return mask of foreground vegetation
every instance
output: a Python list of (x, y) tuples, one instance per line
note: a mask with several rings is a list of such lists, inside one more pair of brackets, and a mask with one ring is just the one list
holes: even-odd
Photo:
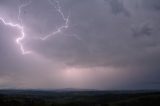
[(126, 91), (81, 91), (41, 91), (27, 90), (29, 91), (21, 90), (0, 90), (0, 106), (149, 106), (153, 105), (156, 106), (160, 106), (160, 93), (158, 92), (152, 92)]

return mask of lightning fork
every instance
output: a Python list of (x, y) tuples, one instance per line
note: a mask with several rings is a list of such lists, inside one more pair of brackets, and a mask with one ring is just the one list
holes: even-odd
[(21, 4), (18, 9), (18, 19), (22, 25), (22, 20), (21, 15), (22, 9), (26, 7), (32, 3), (32, 1), (30, 0), (29, 1), (28, 3)]
[(21, 36), (17, 38), (16, 37), (16, 41), (20, 48), (22, 52), (22, 54), (30, 54), (31, 52), (32, 51), (27, 51), (25, 50), (21, 41), (25, 39), (26, 36), (24, 28), (22, 21), (21, 14), (22, 9), (26, 7), (31, 4), (31, 0), (27, 3), (21, 4), (18, 9), (18, 19), (20, 22), (21, 29), (20, 27), (21, 32)]
[(65, 23), (65, 24), (61, 26), (51, 33), (43, 37), (39, 37), (39, 39), (43, 40), (47, 40), (49, 37), (54, 36), (57, 34), (61, 33), (63, 30), (68, 28), (69, 26), (69, 16), (67, 17), (66, 18), (61, 8), (59, 1), (55, 0), (54, 0), (56, 4), (55, 6), (54, 3), (50, 0), (47, 1), (50, 3), (53, 7), (54, 5), (54, 7), (61, 16), (63, 20)]
[[(18, 11), (18, 19), (20, 22), (20, 24), (6, 21), (5, 18), (1, 17), (0, 16), (0, 20), (4, 25), (9, 26), (15, 28), (20, 31), (21, 37), (20, 35), (17, 39), (16, 37), (16, 43), (18, 44), (23, 55), (28, 54), (32, 53), (30, 52), (32, 51), (25, 50), (24, 46), (23, 45), (22, 41), (25, 39), (26, 35), (22, 21), (21, 14), (22, 9), (26, 7), (30, 4), (31, 4), (31, 1), (30, 1), (27, 3), (23, 4), (19, 6)], [(55, 0), (54, 0), (56, 4), (55, 6), (54, 3), (50, 0), (48, 0), (51, 5), (54, 6), (54, 7), (61, 16), (63, 20), (65, 23), (65, 24), (61, 26), (51, 33), (43, 37), (38, 37), (38, 39), (43, 40), (43, 41), (48, 39), (50, 37), (60, 33), (65, 29), (67, 29), (69, 26), (69, 16), (67, 17), (66, 18), (61, 8), (59, 1)]]
[(22, 39), (23, 41), (26, 36), (25, 32), (24, 27), (22, 24), (21, 13), (22, 9), (27, 6), (31, 3), (31, 1), (28, 3), (26, 3), (19, 6), (18, 11), (19, 9), (18, 15), (18, 19), (20, 22), (20, 24), (6, 21), (5, 18), (1, 17), (0, 16), (0, 20), (4, 25), (12, 27), (17, 29), (18, 31), (19, 29), (20, 35), (21, 33), (20, 37), (16, 38), (16, 43), (18, 44), (23, 55), (31, 53), (31, 51), (29, 51), (25, 50), (23, 44), (22, 43)]
[(23, 26), (22, 26), (19, 24), (15, 24), (11, 22), (7, 22), (3, 17), (0, 17), (0, 20), (4, 25), (9, 26), (15, 28), (19, 30), (21, 34), (21, 37), (17, 38), (16, 41), (19, 46), (22, 53), (23, 54), (27, 54), (31, 52), (29, 51), (25, 51), (25, 50), (21, 42), (20, 41), (24, 39), (25, 35), (24, 29)]

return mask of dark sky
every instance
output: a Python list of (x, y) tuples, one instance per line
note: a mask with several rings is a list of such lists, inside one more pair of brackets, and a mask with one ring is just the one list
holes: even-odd
[[(160, 13), (160, 0), (56, 0), (58, 1), (50, 0), (0, 0), (0, 17), (4, 19), (6, 23), (10, 23), (19, 25), (24, 27), (25, 38), (23, 38), (19, 44), (15, 40), (21, 36), (21, 30), (9, 25), (5, 25), (0, 19), (0, 88), (35, 88), (46, 89), (69, 88), (107, 89), (160, 89)], [(67, 24), (69, 28), (62, 28), (59, 33), (53, 34), (46, 39), (39, 39), (47, 36), (49, 34), (56, 31), (61, 27)], [(20, 43), (25, 51), (32, 51), (28, 54), (22, 54), (20, 48)], [(18, 18), (19, 10), (21, 8), (20, 15), (20, 19)], [(62, 18), (69, 19), (69, 23), (68, 23)], [(21, 18), (22, 24), (20, 21)]]

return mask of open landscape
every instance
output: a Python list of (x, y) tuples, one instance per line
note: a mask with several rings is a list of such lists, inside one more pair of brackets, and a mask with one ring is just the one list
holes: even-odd
[(160, 0), (0, 0), (0, 106), (160, 106)]
[(55, 90), (51, 91), (39, 90), (0, 90), (0, 106), (152, 106), (154, 103), (154, 106), (159, 106), (160, 104), (160, 92), (156, 91), (93, 91), (71, 90)]

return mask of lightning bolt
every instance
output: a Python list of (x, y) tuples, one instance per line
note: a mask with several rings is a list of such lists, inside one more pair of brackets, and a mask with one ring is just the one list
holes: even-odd
[(15, 28), (20, 31), (21, 35), (20, 37), (16, 38), (16, 42), (19, 46), (22, 53), (22, 54), (26, 54), (31, 53), (30, 51), (26, 51), (24, 48), (22, 43), (20, 42), (25, 38), (25, 34), (23, 26), (19, 25), (21, 24), (16, 24), (11, 22), (7, 22), (3, 17), (0, 17), (0, 20), (4, 25), (9, 26)]
[(54, 5), (54, 7), (61, 16), (64, 22), (64, 25), (61, 26), (57, 28), (58, 29), (49, 34), (43, 37), (38, 37), (38, 39), (43, 40), (43, 41), (48, 39), (49, 37), (54, 36), (58, 34), (63, 32), (63, 30), (67, 29), (69, 26), (69, 14), (66, 18), (65, 16), (60, 5), (59, 1), (55, 0), (54, 1), (56, 3), (56, 6), (53, 2), (53, 1), (49, 0), (48, 1), (53, 7)]
[(21, 35), (21, 36), (16, 39), (16, 41), (19, 46), (22, 53), (23, 54), (29, 54), (32, 52), (30, 51), (26, 51), (23, 46), (22, 42), (25, 38), (26, 36), (25, 32), (22, 21), (21, 14), (22, 9), (26, 7), (31, 4), (31, 1), (28, 1), (30, 2), (20, 5), (18, 11), (19, 9), (18, 14), (18, 20), (20, 21), (20, 25), (18, 26), (22, 26), (18, 29), (20, 29)]
[(19, 6), (18, 11), (18, 19), (20, 22), (22, 26), (22, 20), (21, 15), (22, 9), (26, 7), (32, 3), (32, 1), (28, 1), (30, 2), (23, 4)]
[[(4, 25), (12, 27), (12, 28), (16, 28), (18, 31), (19, 29), (20, 35), (17, 39), (16, 37), (16, 42), (18, 46), (19, 46), (21, 51), (23, 55), (32, 53), (32, 51), (25, 50), (25, 49), (22, 42), (25, 39), (26, 35), (25, 30), (23, 24), (22, 18), (21, 17), (22, 9), (26, 7), (31, 4), (31, 1), (27, 2), (29, 3), (22, 4), (19, 6), (18, 11), (18, 19), (20, 23), (21, 24), (17, 23), (11, 22), (6, 21), (6, 19), (2, 17), (0, 17), (0, 20)], [(59, 1), (55, 0), (54, 1), (56, 3), (56, 6), (53, 2), (53, 1), (49, 0), (47, 1), (55, 8), (62, 18), (64, 22), (64, 25), (63, 25), (59, 27), (54, 31), (51, 33), (43, 37), (37, 37), (38, 39), (43, 41), (48, 39), (49, 37), (54, 36), (58, 34), (63, 32), (63, 30), (68, 28), (69, 26), (69, 17), (70, 16), (66, 17), (65, 16), (60, 5)]]
[(24, 40), (26, 36), (24, 28), (22, 24), (21, 13), (22, 9), (30, 4), (31, 2), (28, 3), (20, 5), (18, 11), (19, 9), (18, 18), (19, 22), (20, 20), (20, 24), (16, 23), (15, 25), (15, 23), (6, 21), (4, 17), (0, 17), (0, 20), (4, 25), (12, 27), (17, 29), (17, 31), (18, 29), (21, 35), (17, 38), (16, 37), (16, 42), (19, 46), (22, 53), (23, 54), (28, 54), (32, 52), (30, 51), (28, 51), (24, 49), (22, 42), (22, 40)]

